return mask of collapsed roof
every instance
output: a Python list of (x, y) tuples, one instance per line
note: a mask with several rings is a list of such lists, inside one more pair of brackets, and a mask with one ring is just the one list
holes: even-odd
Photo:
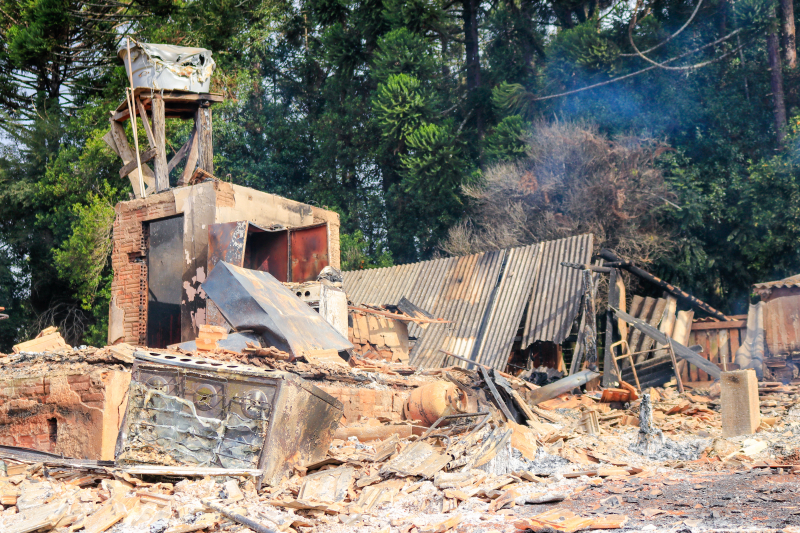
[(592, 253), (593, 235), (587, 234), (527, 246), (377, 269), (344, 272), (344, 286), (351, 301), (377, 305), (397, 305), (403, 297), (436, 316), (448, 320), (453, 324), (431, 324), (426, 330), (411, 324), (409, 334), (417, 337), (418, 341), (411, 353), (411, 364), (425, 368), (442, 367), (446, 356), (441, 349), (500, 370), (505, 369), (518, 328), (523, 325), (522, 349), (538, 341), (547, 341), (559, 344), (565, 340), (579, 310), (583, 290), (580, 271), (562, 266), (560, 262), (589, 263)]

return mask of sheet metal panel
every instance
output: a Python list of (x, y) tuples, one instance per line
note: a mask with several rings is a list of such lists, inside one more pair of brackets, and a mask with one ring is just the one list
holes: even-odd
[(569, 238), (541, 243), (541, 260), (534, 283), (523, 336), (522, 347), (527, 347), (537, 341), (548, 341), (559, 344), (564, 341), (579, 310), (582, 293), (581, 270), (561, 266), (560, 262), (590, 263), (593, 244), (593, 235), (587, 234)]
[(146, 338), (148, 346), (162, 348), (181, 341), (181, 307), (183, 264), (184, 219), (182, 215), (177, 217), (151, 221), (149, 225), (149, 246), (147, 259), (148, 293)]
[(560, 266), (561, 261), (589, 263), (593, 242), (591, 234), (517, 248), (427, 261), (378, 269), (344, 272), (344, 287), (351, 301), (376, 305), (397, 305), (403, 297), (437, 317), (448, 319), (451, 324), (432, 324), (424, 330), (415, 324), (409, 325), (409, 335), (419, 338), (411, 354), (411, 363), (424, 368), (441, 366), (446, 361), (442, 349), (501, 370), (505, 368), (515, 336), (527, 311), (523, 348), (538, 340), (563, 342), (578, 312), (582, 290), (580, 271)]
[(298, 283), (315, 280), (324, 267), (329, 266), (327, 224), (320, 225), (290, 230), (291, 246), (291, 281)]
[(235, 266), (244, 266), (243, 262), (245, 253), (248, 225), (248, 221), (239, 221), (237, 222), (216, 223), (208, 226), (208, 266), (207, 273), (211, 272), (216, 264), (220, 261), (224, 261)]
[(800, 345), (800, 295), (796, 288), (786, 289), (782, 288), (774, 291), (769, 300), (764, 303), (764, 326), (766, 342), (770, 356), (784, 355), (797, 350)]
[(316, 350), (334, 349), (340, 351), (352, 349), (353, 345), (322, 317), (285, 286), (268, 273), (237, 267), (220, 261), (201, 287), (215, 304), (228, 322), (239, 331), (251, 330), (260, 335), (267, 345), (276, 347), (297, 357)]

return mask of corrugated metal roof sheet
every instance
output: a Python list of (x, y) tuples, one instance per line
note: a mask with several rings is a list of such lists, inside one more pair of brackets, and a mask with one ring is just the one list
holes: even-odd
[(540, 251), (536, 269), (537, 273), (527, 313), (522, 345), (526, 347), (539, 340), (549, 341), (559, 344), (565, 340), (569, 333), (573, 321), (579, 310), (582, 293), (582, 275), (580, 270), (562, 266), (562, 261), (586, 264), (590, 262), (593, 244), (593, 234), (587, 234), (574, 237), (540, 243)]
[(755, 292), (759, 294), (766, 292), (772, 289), (779, 288), (800, 287), (800, 274), (799, 274), (781, 280), (769, 282), (760, 283), (753, 285)]
[(450, 320), (451, 324), (432, 324), (424, 330), (415, 324), (410, 325), (409, 333), (418, 339), (411, 355), (412, 364), (425, 368), (441, 367), (445, 358), (442, 349), (501, 370), (505, 368), (515, 338), (527, 306), (529, 318), (526, 322), (524, 347), (538, 340), (563, 342), (578, 311), (582, 292), (580, 271), (560, 266), (561, 261), (588, 263), (592, 252), (593, 235), (584, 235), (522, 247), (376, 269), (344, 272), (344, 286), (350, 301), (374, 305), (395, 304), (403, 297), (436, 316)]

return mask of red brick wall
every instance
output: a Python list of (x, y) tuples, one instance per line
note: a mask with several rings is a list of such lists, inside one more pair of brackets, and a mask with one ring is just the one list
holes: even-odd
[[(108, 404), (106, 386), (107, 372), (95, 370), (83, 374), (63, 375), (48, 375), (36, 377), (0, 379), (0, 444), (25, 447), (55, 453), (63, 453), (67, 456), (100, 459), (104, 431), (118, 432), (118, 427), (107, 427), (104, 412)], [(119, 409), (117, 404), (110, 409)]]
[[(143, 222), (177, 215), (174, 197), (170, 191), (144, 199), (119, 203), (116, 207), (117, 216), (114, 223), (113, 237), (112, 265), (114, 273), (111, 290), (117, 306), (123, 310), (123, 337), (121, 341), (133, 344), (146, 344), (147, 294), (147, 274), (145, 242), (146, 237), (143, 231)], [(113, 342), (119, 339), (109, 339)]]

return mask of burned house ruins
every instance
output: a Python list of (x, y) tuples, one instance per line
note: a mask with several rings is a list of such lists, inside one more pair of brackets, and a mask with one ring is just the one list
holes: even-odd
[[(53, 326), (0, 357), (0, 531), (14, 533), (90, 533), (295, 532), (444, 533), (450, 531), (532, 531), (724, 529), (748, 519), (771, 528), (800, 522), (793, 514), (773, 520), (775, 502), (788, 509), (800, 506), (794, 475), (800, 475), (800, 451), (791, 442), (800, 432), (799, 350), (800, 282), (796, 277), (753, 286), (762, 299), (745, 315), (729, 316), (612, 251), (596, 249), (595, 235), (585, 234), (519, 247), (381, 268), (341, 272), (338, 213), (238, 185), (214, 175), (212, 109), (225, 99), (209, 90), (215, 63), (209, 50), (128, 41), (118, 50), (130, 77), (125, 99), (111, 114), (106, 144), (120, 157), (120, 179), (129, 178), (134, 197), (116, 205), (107, 347), (71, 347)], [(167, 159), (166, 119), (193, 121), (189, 139)]]

